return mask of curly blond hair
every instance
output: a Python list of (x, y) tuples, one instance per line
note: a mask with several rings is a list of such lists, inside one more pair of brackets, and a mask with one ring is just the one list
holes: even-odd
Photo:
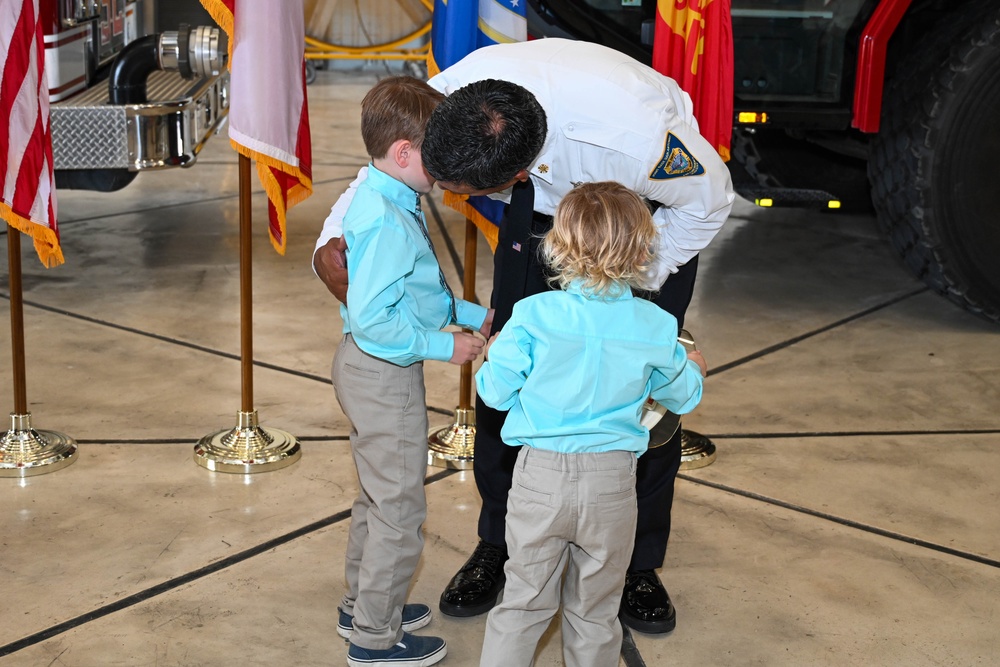
[(641, 289), (641, 274), (653, 258), (653, 245), (657, 232), (647, 205), (635, 192), (617, 182), (606, 181), (578, 185), (565, 196), (557, 207), (552, 228), (543, 239), (541, 246), (542, 256), (554, 274), (549, 282), (564, 289), (575, 280), (582, 281), (584, 288), (598, 296), (617, 296), (628, 286)]

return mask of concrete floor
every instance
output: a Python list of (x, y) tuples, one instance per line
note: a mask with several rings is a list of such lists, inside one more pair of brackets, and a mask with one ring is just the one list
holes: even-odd
[[(27, 391), (34, 427), (64, 432), (81, 443), (76, 463), (38, 477), (0, 479), (0, 540), (3, 564), (0, 645), (1, 667), (341, 665), (347, 648), (335, 632), (335, 609), (343, 589), (342, 562), (355, 479), (347, 441), (348, 423), (339, 410), (327, 375), (341, 329), (336, 304), (310, 270), (310, 254), (328, 208), (365, 159), (358, 131), (359, 103), (374, 75), (322, 72), (309, 90), (316, 194), (290, 213), (288, 255), (277, 256), (266, 239), (266, 203), (254, 178), (254, 403), (263, 425), (286, 430), (302, 440), (303, 458), (288, 468), (250, 476), (211, 472), (192, 462), (193, 444), (205, 435), (235, 426), (241, 399), (237, 179), (236, 157), (224, 135), (211, 141), (193, 169), (144, 174), (118, 194), (60, 191), (58, 208), (66, 265), (46, 271), (23, 241)], [(668, 637), (633, 634), (624, 665), (919, 665), (1000, 665), (1000, 331), (928, 292), (899, 266), (867, 217), (759, 209), (740, 201), (725, 229), (704, 253), (688, 322), (712, 368), (703, 404), (684, 422), (687, 429), (710, 435), (720, 452), (712, 466), (681, 472), (674, 508), (674, 530), (661, 574), (678, 608), (678, 627)], [(471, 473), (431, 468), (426, 546), (410, 599), (431, 604), (474, 545), (478, 499)], [(448, 666), (477, 665), (485, 618), (453, 619), (438, 614), (426, 631), (449, 641)], [(431, 225), (449, 279), (458, 287), (465, 220), (439, 204)], [(446, 426), (458, 401), (458, 367), (433, 363), (427, 365), (430, 423)], [(540, 667), (563, 664), (555, 629), (538, 654)], [(479, 242), (477, 293), (489, 297), (489, 250)], [(10, 380), (0, 383), (0, 408), (13, 409)], [(10, 354), (0, 354), (0, 378), (11, 378)]]

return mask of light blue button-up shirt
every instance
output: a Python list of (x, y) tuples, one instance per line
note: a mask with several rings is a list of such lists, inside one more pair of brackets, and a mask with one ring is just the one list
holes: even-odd
[(440, 330), (452, 323), (478, 331), (487, 316), (487, 308), (459, 299), (455, 299), (456, 321), (451, 319), (451, 297), (441, 284), (439, 265), (433, 251), (418, 224), (426, 224), (421, 213), (419, 223), (416, 218), (419, 193), (369, 164), (367, 179), (360, 185), (344, 217), (344, 236), (347, 243), (347, 263), (350, 280), (347, 295), (348, 306), (340, 305), (345, 334), (350, 333), (359, 347), (367, 353), (399, 366), (405, 366), (427, 359), (449, 361), (454, 351), (453, 334)]
[(488, 351), (488, 359), (476, 375), (477, 392), (486, 404), (498, 410), (510, 410), (501, 432), (504, 442), (513, 446), (524, 445), (566, 453), (586, 453), (621, 450), (643, 453), (648, 447), (648, 429), (640, 424), (641, 408), (648, 395), (678, 415), (692, 411), (702, 397), (702, 376), (699, 367), (687, 358), (685, 349), (677, 342), (677, 319), (650, 302), (632, 296), (626, 287), (618, 297), (593, 298), (575, 282), (565, 291), (552, 291), (527, 297), (515, 304), (512, 316)]

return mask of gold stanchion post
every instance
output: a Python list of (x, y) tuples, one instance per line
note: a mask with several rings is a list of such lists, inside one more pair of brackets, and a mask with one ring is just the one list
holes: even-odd
[[(472, 361), (461, 366), (460, 379), (459, 404), (455, 411), (455, 422), (449, 426), (442, 428), (431, 428), (428, 438), (428, 464), (437, 467), (465, 470), (473, 468), (476, 428), (475, 411), (471, 404), (472, 384)], [(466, 227), (463, 298), (468, 301), (475, 300), (475, 284), (477, 241), (477, 230), (474, 223), (467, 218)]]
[(681, 429), (681, 460), (680, 469), (688, 470), (706, 467), (715, 461), (716, 455), (716, 445), (707, 437), (697, 432)]
[(23, 315), (23, 294), (21, 278), (20, 231), (8, 224), (8, 262), (10, 289), (10, 310), (13, 365), (14, 412), (10, 413), (11, 427), (0, 440), (0, 477), (26, 477), (55, 471), (71, 464), (76, 460), (77, 444), (73, 439), (59, 432), (33, 429), (31, 425), (31, 414), (27, 410)]
[(261, 427), (253, 403), (252, 295), (252, 223), (250, 173), (251, 169), (250, 158), (240, 153), (239, 160), (240, 273), (242, 410), (238, 413), (236, 427), (203, 437), (194, 447), (194, 460), (199, 465), (213, 471), (248, 474), (279, 469), (290, 465), (301, 457), (301, 448), (297, 438), (282, 430)]

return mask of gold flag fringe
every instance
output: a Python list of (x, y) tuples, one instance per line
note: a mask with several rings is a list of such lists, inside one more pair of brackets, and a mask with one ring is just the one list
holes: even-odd
[(46, 226), (32, 221), (17, 214), (5, 203), (0, 202), (0, 216), (9, 224), (22, 233), (32, 237), (36, 252), (42, 264), (47, 268), (52, 268), (65, 262), (56, 232)]
[(228, 54), (230, 63), (232, 60), (233, 37), (234, 31), (234, 19), (233, 14), (225, 4), (220, 0), (200, 0), (203, 6), (213, 19), (226, 33), (228, 37)]
[(488, 242), (492, 252), (495, 252), (498, 241), (499, 230), (497, 225), (484, 216), (477, 210), (473, 206), (468, 203), (468, 195), (459, 195), (448, 191), (444, 191), (443, 202), (451, 208), (461, 213), (471, 220), (482, 233)]
[[(269, 225), (270, 240), (276, 251), (283, 256), (287, 245), (286, 224), (287, 210), (309, 197), (313, 192), (311, 179), (305, 176), (301, 170), (275, 158), (247, 148), (233, 139), (230, 139), (231, 146), (239, 153), (257, 162), (257, 173), (268, 198), (274, 205), (278, 215), (279, 228), (281, 239), (276, 239)], [(298, 184), (293, 186), (287, 193), (283, 193), (280, 186), (269, 170), (270, 166), (292, 176), (298, 180)]]

